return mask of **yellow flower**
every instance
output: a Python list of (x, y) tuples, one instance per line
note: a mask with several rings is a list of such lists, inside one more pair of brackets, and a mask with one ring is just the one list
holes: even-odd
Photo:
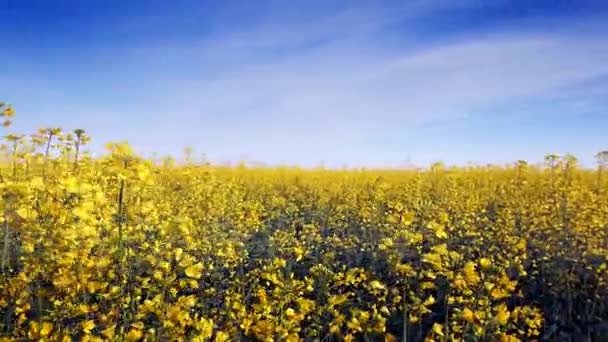
[(31, 339), (34, 339), (38, 337), (39, 335), (39, 327), (38, 322), (33, 322), (32, 320), (29, 325), (28, 337)]
[(110, 325), (112, 326), (108, 326), (106, 329), (102, 330), (101, 334), (105, 336), (108, 340), (112, 340), (114, 338), (115, 334), (115, 325)]
[(446, 231), (441, 229), (436, 231), (435, 232), (436, 237), (443, 239), (447, 239), (448, 237)]
[(14, 116), (15, 112), (12, 106), (8, 106), (2, 113), (4, 117), (10, 117)]
[(479, 263), (482, 269), (488, 269), (491, 265), (491, 263), (489, 259), (485, 258), (481, 258), (479, 261)]
[(369, 283), (370, 287), (375, 290), (381, 290), (385, 288), (385, 287), (381, 282), (377, 280), (374, 280)]
[(414, 268), (409, 264), (405, 263), (406, 264), (399, 263), (396, 267), (397, 272), (398, 272), (403, 275), (410, 276), (415, 274)]
[(131, 328), (127, 334), (126, 337), (127, 341), (139, 341), (143, 336), (143, 332), (140, 330), (136, 328)]
[(54, 326), (53, 323), (47, 322), (46, 321), (42, 323), (42, 327), (40, 330), (40, 336), (43, 337), (47, 337), (52, 331)]
[(501, 325), (506, 325), (509, 319), (510, 315), (510, 314), (505, 304), (500, 304), (497, 308), (496, 315), (495, 313), (495, 318), (498, 324)]
[(79, 182), (75, 177), (71, 176), (67, 178), (63, 180), (62, 179), (61, 186), (69, 193), (80, 193), (81, 188)]
[(228, 341), (230, 337), (228, 333), (222, 331), (218, 331), (216, 334), (214, 341), (217, 342), (223, 342)]
[(509, 295), (506, 291), (500, 288), (499, 288), (496, 287), (491, 290), (491, 294), (492, 298), (497, 300), (505, 298)]
[(384, 238), (386, 239), (382, 239), (380, 244), (379, 245), (379, 250), (387, 250), (393, 246), (394, 245), (393, 240), (389, 238)]
[(428, 253), (423, 256), (422, 261), (424, 262), (432, 265), (434, 270), (439, 271), (443, 270), (443, 265), (441, 255), (434, 253)]
[(431, 295), (424, 301), (423, 305), (425, 306), (429, 306), (432, 305), (436, 302), (435, 298)]
[(506, 334), (507, 333), (501, 333), (500, 337), (499, 338), (499, 342), (519, 342), (522, 341), (518, 338), (514, 336)]
[(308, 313), (315, 309), (316, 304), (314, 300), (307, 299), (303, 298), (298, 298), (297, 303), (302, 313)]
[(199, 336), (204, 339), (210, 338), (213, 334), (213, 322), (214, 321), (203, 318), (201, 318), (197, 325), (197, 329), (199, 330), (200, 334)]
[(286, 316), (288, 319), (292, 319), (294, 318), (296, 314), (294, 310), (292, 308), (288, 308), (285, 312)]
[(481, 279), (476, 269), (476, 264), (470, 261), (465, 264), (463, 272), (465, 277), (465, 279), (469, 284), (474, 285), (475, 285), (479, 283)]
[(385, 334), (384, 341), (387, 342), (396, 342), (398, 339), (393, 335), (389, 333), (387, 334)]
[(37, 212), (31, 208), (27, 208), (23, 207), (16, 210), (17, 214), (22, 218), (26, 220), (35, 220), (38, 216)]
[(95, 328), (96, 326), (94, 321), (92, 320), (87, 320), (81, 324), (82, 331), (86, 334), (90, 334), (91, 330)]
[(295, 247), (294, 250), (294, 252), (296, 256), (296, 261), (300, 261), (302, 258), (304, 254), (304, 250), (300, 247)]
[(185, 273), (187, 277), (196, 279), (200, 279), (202, 275), (203, 267), (203, 263), (199, 262), (190, 266), (185, 269)]
[(281, 267), (285, 267), (287, 264), (286, 260), (282, 258), (278, 258), (274, 260), (274, 262), (277, 266)]
[(462, 312), (463, 318), (467, 321), (471, 323), (474, 322), (475, 319), (473, 311), (468, 308), (464, 308)]
[(443, 325), (442, 325), (438, 323), (434, 323), (432, 327), (432, 331), (436, 334), (440, 336), (444, 336), (443, 329)]

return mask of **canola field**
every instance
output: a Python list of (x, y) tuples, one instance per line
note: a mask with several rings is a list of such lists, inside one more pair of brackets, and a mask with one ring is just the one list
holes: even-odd
[(106, 156), (94, 159), (84, 152), (89, 139), (84, 131), (66, 132), (51, 127), (30, 135), (9, 134), (13, 108), (4, 105), (5, 126), (0, 181), (0, 341), (493, 341), (547, 340), (606, 341), (608, 314), (608, 173), (578, 167), (572, 157), (549, 156), (542, 167), (519, 162), (511, 166), (447, 168), (438, 163), (428, 170), (308, 170), (293, 168), (251, 168), (153, 162), (137, 157), (126, 144), (109, 144)]

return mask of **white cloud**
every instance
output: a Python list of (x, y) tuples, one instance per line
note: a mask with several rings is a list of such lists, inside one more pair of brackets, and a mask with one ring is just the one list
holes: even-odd
[[(282, 150), (308, 154), (312, 157), (327, 146), (344, 146), (361, 144), (397, 130), (411, 128), (423, 123), (463, 116), (481, 106), (490, 106), (496, 102), (544, 95), (608, 73), (608, 46), (603, 46), (600, 39), (579, 40), (555, 35), (503, 35), (479, 39), (473, 37), (443, 46), (411, 52), (404, 51), (398, 54), (384, 54), (380, 51), (365, 51), (365, 46), (328, 45), (310, 52), (271, 63), (239, 67), (211, 81), (204, 80), (175, 86), (181, 89), (170, 95), (183, 111), (188, 112), (192, 123), (199, 122), (204, 143), (215, 150), (223, 150), (230, 154), (247, 149), (253, 155), (280, 155)], [(222, 139), (231, 136), (235, 139)]]

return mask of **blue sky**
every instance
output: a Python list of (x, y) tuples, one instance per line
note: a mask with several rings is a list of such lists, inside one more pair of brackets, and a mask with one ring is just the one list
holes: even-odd
[(84, 128), (94, 137), (93, 150), (99, 150), (105, 142), (126, 140), (143, 154), (180, 154), (185, 146), (194, 147), (195, 157), (204, 153), (213, 161), (259, 161), (271, 164), (378, 166), (427, 165), (439, 159), (449, 164), (510, 162), (519, 159), (540, 161), (546, 153), (572, 153), (591, 166), (593, 154), (608, 147), (608, 1), (423, 0), (399, 1), (236, 1), (0, 0), (0, 99), (13, 104), (18, 112), (13, 129), (25, 133), (41, 126), (60, 126), (67, 129)]

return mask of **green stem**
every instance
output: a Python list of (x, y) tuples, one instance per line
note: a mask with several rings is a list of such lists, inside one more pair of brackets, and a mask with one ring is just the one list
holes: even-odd
[(403, 329), (402, 340), (403, 342), (407, 342), (408, 336), (408, 318), (409, 320), (408, 314), (409, 316), (407, 301), (407, 296), (406, 289), (404, 286), (403, 295)]
[(5, 208), (3, 217), (4, 219), (3, 225), (4, 231), (4, 238), (3, 247), (2, 258), (1, 269), (3, 272), (6, 270), (8, 261), (9, 247), (10, 240), (9, 237), (9, 230), (8, 219), (6, 210)]
[(80, 142), (81, 138), (79, 136), (78, 138), (75, 145), (75, 153), (73, 169), (75, 173), (76, 171), (78, 166), (79, 150), (80, 146)]
[(17, 169), (17, 144), (16, 140), (13, 144), (12, 158), (13, 164), (12, 162), (13, 170), (13, 177), (16, 177)]
[[(125, 183), (125, 179), (121, 179), (118, 197), (118, 214), (117, 212), (119, 240), (118, 242), (119, 256), (118, 254), (120, 284), (123, 294), (124, 292), (124, 288), (122, 288), (127, 281), (128, 277), (124, 269), (124, 264), (123, 260), (125, 255), (126, 248), (123, 239), (123, 234), (124, 226), (126, 219), (124, 211), (125, 211), (125, 189), (126, 185)], [(120, 322), (123, 316), (123, 311), (121, 307), (119, 307), (118, 320)], [(126, 169), (128, 165), (128, 161), (126, 159), (124, 162), (124, 168)], [(127, 257), (128, 259), (128, 252)]]
[(50, 148), (53, 135), (52, 133), (49, 133), (48, 140), (46, 145), (43, 163), (43, 178), (45, 178), (46, 174), (46, 168), (48, 157), (50, 152)]

